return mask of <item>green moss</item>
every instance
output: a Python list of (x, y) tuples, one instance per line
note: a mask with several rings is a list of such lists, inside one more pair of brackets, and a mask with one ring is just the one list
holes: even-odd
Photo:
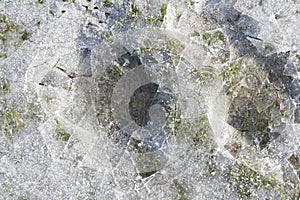
[[(14, 107), (7, 108), (5, 104), (1, 105), (0, 116), (0, 127), (2, 131), (4, 136), (9, 140), (13, 140), (12, 139), (13, 134), (25, 128), (26, 123), (27, 124), (36, 117), (38, 112), (38, 108), (32, 103), (29, 103), (26, 108), (26, 112), (20, 112)], [(0, 103), (4, 103), (2, 102), (0, 102)]]
[(108, 41), (111, 37), (112, 35), (106, 32), (101, 32), (103, 33), (100, 33), (98, 37), (99, 37), (99, 39), (106, 41)]
[(204, 147), (204, 143), (207, 141), (207, 137), (210, 130), (210, 126), (208, 121), (207, 116), (202, 116), (193, 122), (183, 121), (180, 118), (180, 112), (174, 109), (173, 113), (170, 114), (167, 119), (167, 124), (171, 129), (171, 130), (175, 137), (180, 138), (184, 138), (184, 140), (188, 142), (193, 148), (197, 149), (202, 148)]
[(207, 116), (202, 116), (195, 121), (196, 130), (192, 136), (192, 145), (197, 148), (200, 148), (206, 140), (208, 133), (210, 129), (209, 121), (208, 120)]
[[(5, 53), (0, 53), (0, 58), (7, 58), (7, 54)], [(0, 39), (1, 41), (1, 37)]]
[(36, 0), (36, 4), (43, 4), (44, 2), (44, 0)]
[(224, 87), (227, 94), (232, 94), (236, 93), (239, 87), (241, 79), (242, 79), (241, 73), (241, 69), (242, 61), (240, 60), (236, 60), (232, 62), (225, 68), (224, 69), (221, 74), (221, 77), (225, 83)]
[(259, 174), (259, 173), (252, 169), (250, 167), (243, 163), (239, 164), (237, 162), (232, 168), (226, 176), (227, 176), (229, 182), (233, 190), (236, 194), (238, 196), (241, 198), (249, 198), (251, 195), (251, 189), (255, 189), (263, 187), (268, 188), (272, 188), (276, 187), (279, 183), (275, 180), (272, 178), (267, 178)]
[(191, 0), (185, 0), (185, 4), (186, 3), (192, 6), (196, 3), (195, 2)]
[(196, 82), (201, 83), (202, 85), (204, 84), (208, 84), (214, 77), (215, 79), (216, 73), (215, 75), (215, 70), (214, 68), (210, 66), (206, 66), (199, 70), (193, 70), (192, 73), (192, 77), (196, 79)]
[(0, 33), (0, 40), (2, 41), (6, 41), (7, 40), (6, 36)]
[(10, 84), (8, 82), (4, 81), (3, 81), (1, 82), (0, 83), (0, 95), (3, 94), (4, 94), (4, 95), (8, 93), (10, 89)]
[(8, 39), (10, 34), (17, 33), (19, 30), (19, 26), (15, 24), (14, 24), (5, 16), (0, 16), (0, 40), (2, 40), (4, 42)]
[(225, 42), (225, 38), (224, 34), (220, 31), (219, 30), (217, 31), (210, 33), (212, 32), (205, 32), (202, 34), (202, 38), (205, 44), (209, 46), (216, 44), (217, 42), (221, 42), (223, 43)]
[[(243, 136), (251, 145), (255, 145), (258, 140), (260, 149), (265, 148), (270, 142), (272, 140), (276, 138), (276, 136), (270, 136), (270, 131), (269, 127), (273, 127), (273, 124), (276, 124), (276, 116), (272, 117), (271, 113), (273, 109), (272, 106), (265, 111), (259, 113), (255, 105), (248, 100), (236, 99), (230, 107), (229, 110), (229, 118), (228, 123), (233, 126), (240, 131), (241, 136)], [(242, 101), (246, 102), (242, 105), (238, 105), (237, 101)]]
[(110, 65), (112, 66), (107, 67), (104, 73), (103, 72), (103, 76), (99, 77), (98, 81), (98, 85), (97, 85), (99, 93), (97, 93), (96, 103), (98, 106), (96, 107), (97, 115), (97, 119), (105, 126), (107, 135), (111, 138), (117, 142), (121, 139), (117, 132), (118, 128), (117, 123), (112, 123), (110, 122), (114, 121), (112, 112), (111, 107), (111, 98), (115, 85), (119, 80), (124, 73), (121, 68), (115, 65)]
[(197, 31), (193, 31), (193, 33), (191, 33), (191, 37), (198, 37), (202, 35)]
[(127, 13), (128, 19), (133, 20), (137, 19), (140, 12), (140, 11), (136, 5), (132, 3), (131, 2), (130, 7), (128, 14)]
[(150, 17), (149, 20), (150, 26), (155, 25), (159, 23), (163, 22), (164, 18), (166, 14), (167, 7), (167, 3), (163, 3), (160, 10), (160, 15), (157, 17)]
[(7, 27), (6, 32), (13, 32), (18, 31), (19, 28), (18, 25), (13, 24), (9, 24)]
[(11, 108), (3, 113), (2, 114), (1, 118), (2, 123), (1, 128), (4, 135), (7, 139), (11, 140), (12, 138), (12, 134), (24, 128), (25, 126), (22, 119), (21, 120), (21, 115), (15, 108)]
[(224, 79), (224, 80), (233, 78), (239, 76), (240, 72), (240, 69), (242, 62), (241, 60), (236, 60), (232, 62), (231, 62), (227, 68), (222, 72), (222, 76)]
[(297, 200), (295, 199), (299, 200), (300, 198), (300, 189), (298, 185), (298, 189), (297, 187), (295, 190), (291, 195), (291, 197), (282, 198), (282, 199), (286, 199)]
[(56, 125), (55, 131), (57, 139), (62, 140), (62, 141), (67, 142), (69, 139), (71, 135), (63, 128), (61, 124), (58, 120), (59, 119), (55, 119)]
[(113, 4), (112, 0), (106, 0), (104, 1), (103, 2), (103, 6), (106, 7), (110, 7), (114, 6), (114, 2)]
[(14, 32), (18, 31), (19, 28), (18, 25), (16, 25), (12, 23), (7, 22), (4, 28), (1, 32), (3, 33), (1, 34), (5, 34)]
[(124, 73), (119, 67), (115, 65), (112, 65), (106, 69), (106, 73), (107, 77), (113, 80), (114, 79), (119, 79)]
[(7, 37), (9, 34), (17, 32), (19, 30), (19, 26), (10, 22), (10, 20), (5, 16), (0, 16), (0, 40), (5, 41), (6, 41), (8, 37)]
[(64, 4), (68, 4), (75, 3), (75, 0), (62, 0), (66, 3)]
[(269, 53), (270, 52), (271, 52), (275, 50), (274, 46), (273, 46), (270, 44), (265, 44), (264, 47), (265, 52)]
[(29, 103), (27, 106), (27, 111), (25, 115), (26, 119), (28, 120), (32, 120), (36, 118), (38, 114), (38, 107), (33, 103)]
[(217, 170), (215, 158), (215, 155), (209, 155), (207, 160), (206, 163), (206, 164), (208, 168), (207, 168), (210, 175), (212, 175), (212, 176), (216, 174)]
[(174, 179), (173, 182), (174, 185), (179, 195), (179, 199), (182, 200), (187, 200), (188, 198), (186, 196), (186, 188), (182, 185), (178, 179)]
[(166, 50), (167, 50), (171, 53), (175, 55), (177, 55), (184, 50), (185, 46), (185, 45), (180, 42), (179, 40), (172, 38), (168, 37), (168, 36), (163, 34), (162, 37), (163, 38), (165, 42), (165, 46)]
[(181, 114), (179, 108), (179, 102), (178, 101), (174, 102), (174, 107), (173, 105), (169, 114), (166, 119), (166, 123), (169, 128), (171, 128), (171, 132), (175, 135), (177, 135), (180, 131), (179, 127), (180, 127), (181, 122), (180, 117)]
[(140, 140), (134, 139), (136, 138), (131, 138), (130, 142), (128, 144), (128, 149), (134, 152), (139, 153), (147, 153), (147, 149), (142, 146), (142, 141)]
[(30, 35), (27, 31), (22, 31), (24, 32), (21, 32), (19, 36), (20, 40), (24, 41), (28, 39)]
[[(239, 134), (251, 145), (256, 145), (259, 141), (259, 147), (262, 149), (266, 147), (270, 142), (278, 137), (277, 133), (272, 133), (270, 129), (284, 128), (285, 124), (280, 120), (283, 116), (284, 112), (277, 103), (278, 95), (278, 91), (273, 85), (269, 83), (267, 74), (251, 60), (244, 61), (240, 60), (236, 60), (229, 65), (222, 73), (222, 77), (225, 83), (224, 85), (224, 89), (229, 98), (231, 103), (228, 112), (228, 118), (227, 122), (236, 129), (240, 131)], [(286, 114), (288, 116), (287, 111)]]
[(5, 16), (1, 16), (0, 19), (0, 24), (2, 24), (6, 22), (7, 22), (7, 17)]
[(294, 154), (292, 155), (288, 158), (288, 160), (294, 168), (295, 170), (299, 171), (300, 169), (300, 160), (299, 156), (298, 156)]

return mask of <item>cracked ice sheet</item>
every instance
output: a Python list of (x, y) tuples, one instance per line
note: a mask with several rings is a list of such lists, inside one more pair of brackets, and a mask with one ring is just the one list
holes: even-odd
[[(0, 199), (15, 199), (27, 196), (34, 199), (41, 199), (46, 198), (61, 199), (67, 196), (70, 198), (88, 197), (87, 192), (91, 187), (84, 189), (86, 192), (80, 192), (85, 184), (78, 185), (72, 184), (78, 181), (82, 181), (82, 178), (75, 178), (81, 172), (76, 168), (68, 166), (72, 161), (68, 161), (63, 164), (56, 162), (63, 152), (65, 147), (57, 143), (53, 144), (51, 143), (57, 140), (49, 135), (49, 131), (55, 132), (55, 127), (51, 127), (39, 124), (43, 121), (34, 122), (33, 128), (19, 132), (14, 139), (14, 143), (7, 146), (13, 148), (3, 156), (1, 150), (1, 163), (0, 174), (2, 179), (2, 174), (6, 174), (7, 178), (2, 181), (0, 181)], [(75, 50), (77, 43), (76, 39), (80, 30), (83, 18), (77, 9), (71, 8), (70, 15), (59, 18), (49, 23), (43, 24), (41, 29), (32, 35), (30, 40), (23, 43), (19, 49), (1, 63), (1, 77), (3, 76), (12, 82), (19, 83), (14, 87), (10, 88), (16, 91), (16, 96), (11, 95), (10, 98), (20, 98), (21, 93), (27, 93), (26, 100), (30, 99), (36, 101), (35, 97), (29, 94), (33, 92), (41, 79), (43, 70), (51, 70), (58, 61), (60, 57), (66, 54), (76, 54)], [(8, 143), (1, 130), (1, 149), (5, 143)], [(28, 69), (26, 75), (23, 71)], [(55, 79), (59, 82), (64, 80)], [(24, 81), (28, 82), (24, 86)], [(36, 80), (33, 84), (32, 80)], [(80, 149), (85, 149), (81, 146)], [(48, 64), (46, 67), (45, 62)]]
[[(119, 151), (122, 151), (116, 147), (112, 148), (113, 144), (106, 141), (105, 138), (82, 137), (81, 133), (90, 134), (97, 132), (97, 128), (93, 127), (94, 121), (92, 114), (94, 112), (91, 107), (92, 112), (80, 119), (75, 119), (79, 126), (72, 127), (72, 123), (66, 122), (66, 128), (72, 135), (67, 145), (61, 145), (51, 144), (50, 140), (55, 142), (55, 138), (49, 138), (49, 132), (55, 132), (55, 126), (44, 126), (40, 127), (43, 140), (32, 138), (31, 139), (42, 144), (44, 142), (48, 147), (48, 153), (50, 153), (54, 161), (58, 161), (59, 156), (62, 154), (68, 154), (67, 146), (73, 144), (74, 151), (84, 154), (86, 149), (89, 153), (88, 147), (83, 147), (79, 144), (75, 144), (77, 138), (89, 144), (90, 140), (84, 141), (86, 139), (96, 140), (95, 144), (98, 148), (90, 146), (95, 152), (89, 155), (84, 157), (82, 162), (78, 163), (65, 159), (65, 163), (61, 162), (52, 163), (43, 180), (46, 183), (38, 187), (38, 182), (34, 184), (34, 188), (29, 196), (35, 198), (51, 197), (55, 199), (70, 198), (70, 199), (89, 198), (88, 191), (97, 192), (93, 194), (101, 199), (108, 198), (117, 198), (121, 199), (136, 198), (150, 198), (154, 199), (167, 198), (176, 199), (177, 193), (169, 177), (168, 173), (177, 178), (182, 178), (188, 185), (188, 190), (193, 189), (194, 193), (190, 196), (203, 199), (222, 198), (227, 196), (218, 191), (227, 186), (217, 178), (205, 177), (205, 156), (199, 152), (195, 152), (192, 156), (188, 154), (183, 155), (185, 148), (179, 145), (175, 145), (170, 147), (170, 153), (175, 158), (179, 152), (183, 154), (180, 159), (164, 168), (156, 176), (145, 181), (136, 176), (132, 160), (126, 151), (117, 159), (115, 167), (110, 165), (109, 159)], [(43, 65), (43, 61), (38, 57), (45, 57), (48, 62), (49, 66), (68, 64), (66, 67), (72, 68), (72, 63), (77, 63), (76, 57), (76, 34), (79, 29), (78, 24), (72, 22), (73, 18), (67, 19), (63, 17), (44, 27), (46, 31), (45, 36), (41, 41), (32, 41), (36, 44), (26, 43), (10, 60), (15, 59), (22, 63), (20, 58), (33, 47), (39, 46), (31, 54), (27, 61), (37, 55), (29, 68), (38, 74), (44, 70), (47, 72), (48, 68)], [(98, 173), (92, 181), (87, 180), (78, 170), (77, 166), (88, 166), (92, 168), (98, 168)], [(24, 181), (29, 175), (36, 173), (29, 169), (21, 178), (11, 184), (19, 184), (23, 187), (18, 186), (15, 190), (30, 190), (31, 183)], [(129, 189), (133, 189), (133, 184), (136, 184), (138, 195), (130, 194)], [(16, 145), (16, 157), (21, 154), (20, 145)], [(41, 77), (26, 77), (37, 81), (36, 82), (40, 81)], [(73, 60), (72, 56), (59, 59), (61, 55), (75, 55)], [(220, 160), (217, 161), (222, 165), (231, 160)], [(35, 165), (33, 169), (39, 172), (45, 172)], [(80, 16), (80, 12), (74, 11), (74, 17)], [(55, 70), (59, 75), (66, 76), (63, 72)], [(61, 95), (62, 102), (66, 94), (58, 94), (57, 98)], [(56, 82), (63, 82), (64, 80), (57, 77)], [(96, 184), (89, 183), (98, 180), (102, 183)], [(186, 19), (181, 19), (181, 25), (185, 24)], [(288, 145), (293, 147), (297, 150), (296, 145), (293, 143)], [(93, 186), (101, 188), (93, 191)], [(63, 112), (56, 114), (65, 117)], [(83, 126), (89, 130), (80, 130)], [(68, 29), (61, 35), (61, 30)], [(57, 105), (53, 103), (53, 111)], [(25, 70), (27, 65), (21, 65)], [(219, 130), (215, 130), (216, 137)], [(28, 167), (26, 161), (23, 166)], [(188, 16), (188, 10), (184, 15)], [(72, 158), (71, 152), (68, 158)], [(21, 176), (23, 171), (19, 169)], [(50, 117), (49, 122), (54, 120)], [(55, 40), (51, 41), (54, 35)], [(45, 125), (55, 125), (50, 123)], [(223, 141), (219, 141), (223, 146)], [(124, 166), (128, 166), (124, 171)], [(48, 32), (51, 36), (47, 37)], [(12, 173), (16, 173), (12, 169)]]
[(241, 12), (245, 15), (248, 15), (257, 21), (259, 24), (260, 31), (257, 37), (258, 38), (262, 39), (262, 41), (272, 44), (278, 52), (293, 51), (299, 51), (300, 47), (300, 36), (299, 32), (300, 26), (299, 20), (300, 20), (300, 0), (288, 0), (284, 1), (270, 0), (256, 0), (252, 1), (244, 0), (238, 0), (234, 6), (237, 10)]

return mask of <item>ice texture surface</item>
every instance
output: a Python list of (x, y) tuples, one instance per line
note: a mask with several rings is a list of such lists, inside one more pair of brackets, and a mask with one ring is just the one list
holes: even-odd
[(114, 0), (91, 1), (83, 0), (28, 0), (24, 1), (0, 0), (0, 199), (211, 199), (300, 199), (300, 46), (299, 23), (300, 2), (296, 0), (279, 1), (271, 0), (152, 0), (148, 1)]

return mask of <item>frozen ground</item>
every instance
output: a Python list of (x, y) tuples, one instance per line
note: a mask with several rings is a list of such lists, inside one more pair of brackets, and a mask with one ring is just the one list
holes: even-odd
[(299, 80), (300, 66), (300, 0), (277, 1), (273, 0), (134, 0), (0, 0), (0, 199), (30, 200), (35, 199), (196, 199), (204, 200), (219, 199), (300, 199), (300, 84)]

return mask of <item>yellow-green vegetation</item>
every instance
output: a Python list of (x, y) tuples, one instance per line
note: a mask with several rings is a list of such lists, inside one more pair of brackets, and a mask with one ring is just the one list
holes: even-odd
[(111, 80), (115, 80), (114, 81), (114, 83), (116, 83), (115, 81), (118, 81), (119, 79), (124, 73), (121, 68), (115, 65), (112, 65), (106, 69), (105, 74), (104, 76), (109, 79)]
[(6, 81), (1, 81), (0, 84), (0, 95), (4, 95), (8, 93), (10, 89), (10, 84)]
[(99, 38), (100, 39), (105, 41), (109, 41), (109, 38), (110, 40), (112, 35), (110, 33), (106, 32), (101, 32), (101, 34), (100, 32), (98, 36)]
[(103, 2), (103, 6), (106, 7), (111, 7), (115, 5), (113, 1), (111, 0), (104, 0)]
[(254, 170), (252, 169), (244, 163), (236, 163), (229, 171), (226, 175), (226, 177), (236, 195), (240, 197), (241, 198), (249, 198), (251, 195), (251, 189), (259, 188), (263, 187), (268, 188), (274, 188), (278, 186), (280, 184), (276, 180), (272, 178), (268, 178), (263, 176)]
[[(30, 35), (27, 31), (24, 31), (20, 32), (20, 30), (19, 26), (11, 22), (11, 21), (8, 17), (0, 15), (0, 43), (6, 44), (7, 43), (11, 44), (12, 42), (11, 43), (12, 39), (14, 42), (13, 44), (16, 46), (20, 44), (20, 42), (21, 42), (28, 39)], [(8, 55), (4, 52), (0, 52), (0, 58), (6, 58)]]
[(207, 116), (204, 115), (193, 121), (181, 120), (179, 111), (173, 111), (173, 113), (169, 115), (169, 118), (167, 118), (167, 124), (171, 129), (175, 137), (181, 138), (188, 142), (190, 145), (197, 149), (202, 148), (205, 141), (206, 141), (210, 128), (209, 122)]
[(38, 107), (33, 103), (29, 103), (27, 106), (27, 111), (24, 115), (27, 121), (28, 120), (32, 120), (36, 118), (38, 114)]
[(275, 175), (273, 174), (269, 176), (265, 176), (261, 174), (257, 171), (248, 166), (246, 163), (235, 163), (230, 170), (226, 172), (225, 176), (232, 189), (239, 198), (244, 199), (251, 197), (252, 195), (251, 191), (254, 191), (258, 189), (263, 189), (269, 192), (271, 197), (275, 197), (279, 199), (286, 200), (290, 200), (299, 199), (300, 195), (300, 190), (299, 185), (291, 183), (287, 181), (283, 182), (279, 181), (274, 178)]
[(180, 131), (179, 132), (179, 127), (181, 123), (180, 116), (181, 115), (179, 107), (179, 102), (177, 101), (175, 101), (172, 107), (170, 112), (167, 116), (166, 121), (167, 126), (169, 127), (174, 135), (178, 134)]
[(213, 30), (215, 31), (210, 31), (202, 32), (201, 35), (203, 43), (206, 48), (210, 49), (210, 51), (208, 51), (208, 55), (209, 55), (212, 62), (213, 63), (219, 64), (223, 64), (228, 62), (230, 53), (226, 46), (226, 39), (223, 32), (220, 30)]
[(137, 19), (140, 13), (140, 11), (137, 6), (133, 3), (131, 2), (130, 4), (129, 11), (127, 15), (128, 19), (133, 20)]
[(26, 108), (26, 112), (19, 112), (17, 108), (13, 107), (8, 108), (7, 109), (5, 105), (1, 105), (0, 106), (2, 106), (2, 110), (0, 112), (0, 127), (4, 135), (8, 140), (12, 140), (12, 138), (13, 134), (25, 128), (28, 123), (33, 120), (37, 117), (38, 112), (37, 108), (34, 103), (29, 103)]
[(207, 46), (210, 46), (218, 43), (219, 42), (224, 43), (225, 41), (225, 37), (223, 33), (219, 30), (212, 32), (204, 32), (202, 35), (202, 39)]
[(231, 94), (236, 87), (240, 86), (239, 82), (240, 82), (242, 78), (241, 73), (242, 60), (241, 59), (237, 59), (232, 62), (222, 71), (221, 76), (222, 77), (224, 82), (225, 82), (225, 87), (226, 93), (230, 92)]
[(160, 15), (157, 17), (150, 17), (149, 20), (150, 26), (152, 26), (158, 24), (160, 21), (160, 23), (163, 22), (164, 18), (166, 14), (167, 7), (167, 3), (163, 3), (160, 10)]
[(30, 35), (27, 31), (24, 31), (20, 33), (19, 38), (20, 40), (24, 41), (28, 39)]
[(10, 140), (12, 139), (12, 134), (24, 128), (25, 127), (22, 117), (21, 119), (21, 115), (15, 108), (12, 108), (0, 113), (0, 118), (2, 122), (1, 127), (3, 133), (6, 138)]
[(134, 152), (139, 153), (147, 153), (147, 150), (141, 146), (142, 141), (140, 140), (134, 139), (136, 138), (131, 138), (130, 142), (128, 144), (128, 149)]
[(55, 131), (57, 139), (61, 140), (65, 142), (67, 142), (69, 139), (71, 135), (64, 129), (58, 119), (54, 119), (56, 123), (56, 126)]
[(221, 75), (224, 81), (224, 90), (229, 97), (231, 102), (228, 113), (229, 114), (228, 123), (238, 130), (240, 134), (250, 142), (250, 144), (254, 144), (254, 140), (258, 140), (260, 148), (265, 148), (271, 140), (276, 138), (276, 135), (270, 136), (270, 130), (273, 129), (283, 127), (284, 125), (281, 120), (281, 117), (286, 116), (290, 118), (285, 110), (280, 107), (280, 98), (278, 95), (278, 89), (268, 81), (268, 77), (261, 67), (260, 67), (252, 60), (243, 59), (233, 60), (224, 70)]
[(172, 38), (164, 34), (163, 33), (162, 37), (164, 40), (165, 44), (165, 48), (168, 52), (169, 53), (176, 55), (177, 55), (184, 50), (185, 46), (182, 42), (174, 38)]
[(7, 54), (5, 53), (0, 53), (0, 58), (7, 58)]
[(268, 43), (265, 43), (263, 47), (264, 47), (264, 51), (267, 53), (270, 53), (274, 51), (275, 49), (273, 45)]
[(36, 4), (43, 4), (44, 2), (44, 0), (36, 0)]
[(183, 185), (178, 179), (174, 179), (173, 182), (174, 185), (178, 193), (179, 197), (180, 200), (188, 200), (188, 198), (186, 196), (186, 189)]
[(295, 170), (300, 171), (300, 160), (299, 156), (298, 156), (294, 154), (292, 155), (288, 158), (288, 160), (294, 168)]
[(291, 195), (290, 195), (287, 197), (282, 197), (282, 200), (289, 200), (300, 199), (300, 190), (299, 186), (300, 188), (299, 184), (298, 186), (294, 188), (294, 190)]
[(186, 3), (190, 5), (193, 6), (195, 3), (193, 0), (185, 0), (185, 4)]
[(6, 16), (0, 16), (0, 40), (4, 41), (8, 40), (7, 39), (8, 34), (13, 33), (18, 31), (19, 29), (18, 25), (16, 25), (11, 22), (10, 21)]
[(196, 79), (196, 82), (200, 84), (201, 85), (209, 85), (207, 84), (214, 82), (212, 81), (216, 76), (215, 69), (213, 67), (209, 66), (204, 66), (206, 67), (203, 67), (199, 70), (194, 69), (192, 72), (192, 77)]
[[(75, 0), (64, 0), (65, 4), (70, 4), (75, 2)], [(44, 0), (42, 0), (42, 1), (43, 1)]]
[(194, 125), (196, 126), (196, 130), (195, 131), (193, 135), (192, 133), (192, 145), (196, 148), (200, 148), (202, 146), (206, 139), (209, 131), (210, 129), (210, 125), (207, 116), (204, 116), (206, 115), (200, 117), (195, 121)]
[(206, 162), (208, 169), (209, 174), (213, 176), (214, 175), (216, 174), (217, 170), (218, 170), (216, 166), (215, 155), (211, 154), (213, 155), (209, 155), (207, 160), (206, 161)]

